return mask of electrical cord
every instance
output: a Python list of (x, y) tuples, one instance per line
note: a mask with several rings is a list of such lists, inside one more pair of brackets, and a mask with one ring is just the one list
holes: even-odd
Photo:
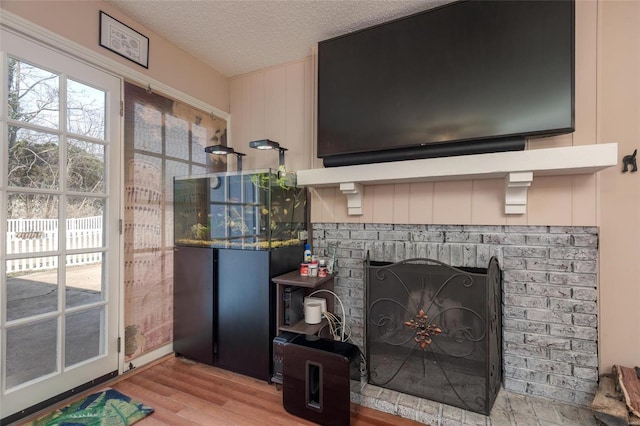
[[(362, 351), (351, 338), (351, 328), (346, 323), (346, 316), (344, 306), (339, 296), (330, 290), (320, 289), (308, 294), (309, 297), (321, 292), (325, 292), (333, 295), (340, 305), (342, 313), (342, 318), (339, 318), (332, 313), (323, 311), (322, 313), (326, 318), (330, 333), (333, 338), (344, 342), (349, 342), (355, 345), (358, 349), (361, 361), (361, 366), (360, 371), (361, 377), (367, 376), (366, 359)], [(338, 336), (338, 328), (340, 332), (340, 336)]]
[[(340, 319), (330, 312), (323, 312), (328, 322), (331, 334), (336, 340), (349, 341), (351, 337), (351, 329), (344, 321)], [(345, 331), (339, 337), (337, 333), (339, 331)]]

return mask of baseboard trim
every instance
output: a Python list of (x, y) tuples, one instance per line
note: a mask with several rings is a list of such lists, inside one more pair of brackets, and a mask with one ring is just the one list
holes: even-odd
[(137, 368), (142, 367), (159, 360), (173, 353), (173, 343), (169, 343), (139, 356), (124, 362), (122, 370), (124, 374), (128, 373)]

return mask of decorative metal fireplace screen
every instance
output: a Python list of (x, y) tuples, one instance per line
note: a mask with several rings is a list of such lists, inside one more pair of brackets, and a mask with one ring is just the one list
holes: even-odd
[(392, 264), (367, 260), (366, 265), (367, 284), (366, 347), (369, 383), (390, 389), (488, 415), (502, 383), (501, 361), (501, 271), (496, 259), (492, 257), (487, 268), (455, 268), (431, 259), (411, 259)]

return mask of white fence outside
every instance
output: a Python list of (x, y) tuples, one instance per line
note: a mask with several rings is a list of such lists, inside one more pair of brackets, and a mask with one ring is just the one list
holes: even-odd
[[(29, 257), (7, 260), (7, 274), (21, 272), (51, 269), (58, 267), (59, 256), (50, 256), (34, 257), (33, 255), (40, 252), (51, 252), (59, 249), (58, 224), (58, 219), (9, 219), (6, 238), (7, 250), (7, 255), (17, 255), (24, 254)], [(95, 216), (86, 218), (66, 219), (65, 247), (69, 250), (88, 250), (101, 248), (103, 243), (103, 216)], [(102, 251), (66, 255), (66, 266), (73, 266), (97, 263), (102, 262)]]

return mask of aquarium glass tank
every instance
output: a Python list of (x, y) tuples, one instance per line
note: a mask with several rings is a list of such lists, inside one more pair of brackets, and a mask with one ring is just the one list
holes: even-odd
[(174, 220), (175, 244), (180, 245), (261, 250), (268, 250), (273, 248), (303, 244), (299, 233), (307, 230), (307, 197), (305, 189), (296, 186), (295, 174), (271, 169), (258, 170), (178, 177), (174, 178)]

